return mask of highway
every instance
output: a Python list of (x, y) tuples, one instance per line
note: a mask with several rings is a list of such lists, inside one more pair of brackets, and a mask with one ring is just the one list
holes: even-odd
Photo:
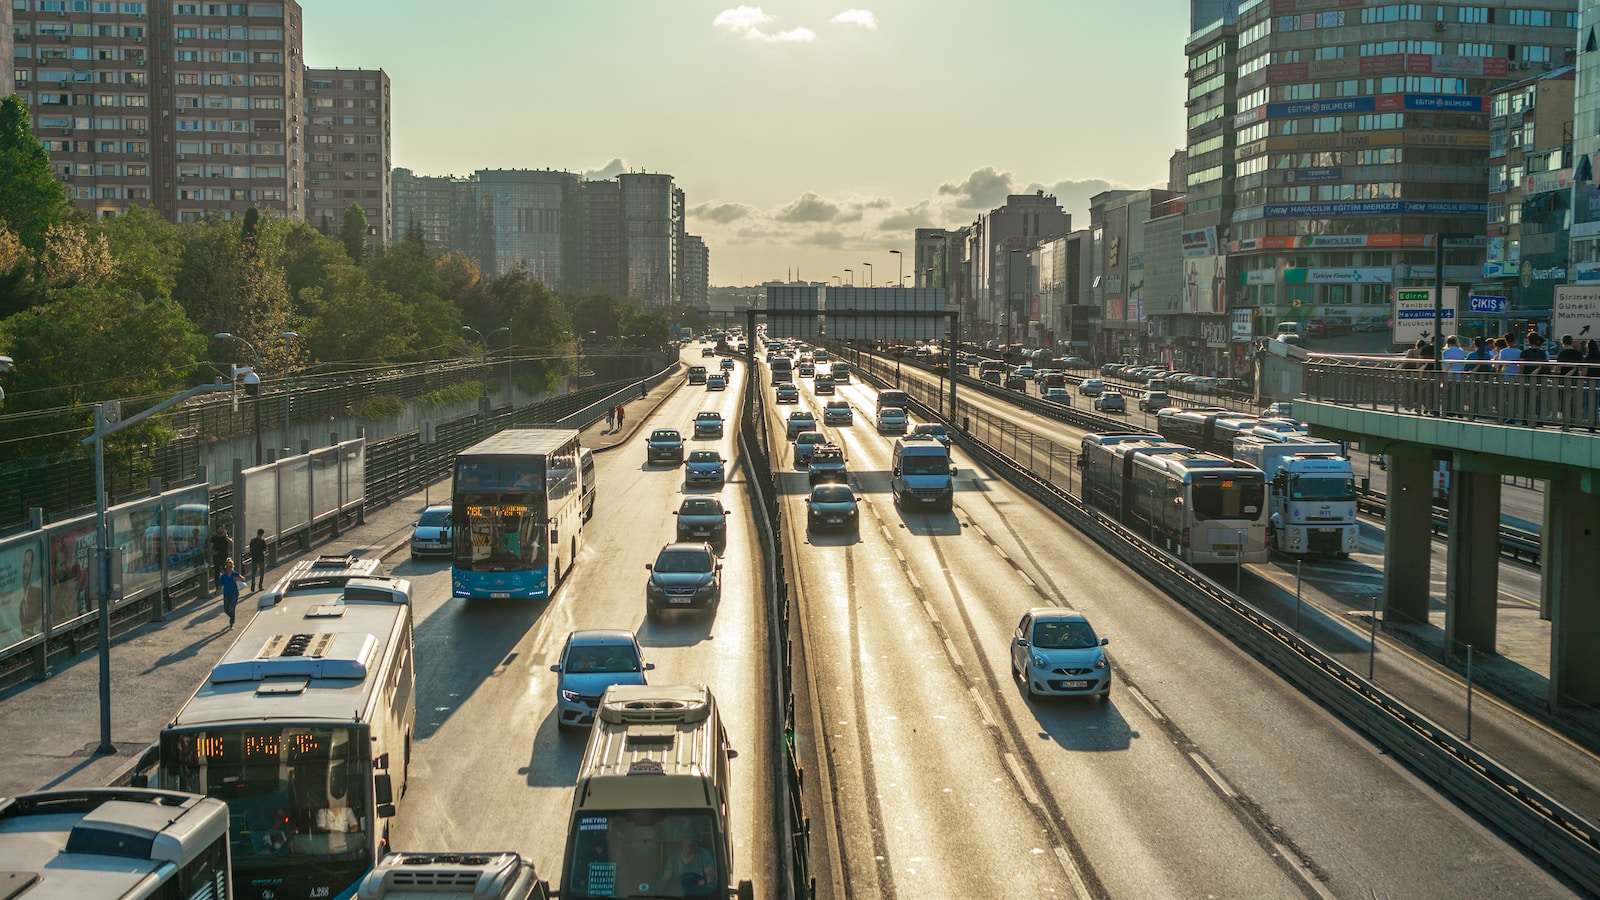
[[(737, 431), (730, 425), (723, 440), (689, 438), (694, 413), (716, 408), (734, 422), (742, 379), (735, 377), (732, 390), (718, 394), (683, 388), (663, 401), (630, 444), (596, 455), (598, 498), (575, 567), (550, 603), (472, 602), (450, 598), (448, 561), (404, 562), (393, 571), (414, 580), (418, 682), (416, 757), (393, 845), (402, 849), (517, 850), (535, 861), (542, 878), (558, 881), (574, 785), (587, 733), (560, 734), (554, 714), (556, 675), (549, 671), (570, 631), (588, 628), (634, 628), (649, 662), (655, 663), (651, 683), (706, 683), (717, 697), (730, 741), (739, 754), (732, 764), (736, 879), (753, 879), (758, 897), (776, 896), (773, 791), (768, 623), (743, 482), (736, 469), (721, 495), (736, 511), (730, 518), (722, 603), (713, 618), (695, 614), (648, 623), (644, 615), (645, 566), (674, 535), (674, 511), (685, 493), (682, 467), (644, 464), (644, 436), (652, 426), (683, 429), (687, 448), (715, 448), (732, 457)], [(715, 493), (698, 486), (691, 493)]]
[[(955, 513), (901, 513), (886, 490), (892, 439), (873, 432), (871, 387), (857, 383), (839, 389), (857, 410), (855, 426), (830, 429), (850, 457), (851, 482), (864, 497), (862, 538), (801, 534), (805, 477), (797, 471), (780, 475), (805, 670), (797, 675), (799, 744), (806, 759), (814, 839), (812, 864), (825, 896), (870, 897), (1048, 895), (1081, 896), (1404, 896), (1483, 895), (1512, 890), (1531, 896), (1569, 896), (1569, 888), (1200, 623), (1085, 537), (960, 453)], [(1029, 701), (1009, 673), (1009, 635), (1026, 608), (1059, 605), (1077, 607), (1109, 638), (1115, 681), (1110, 703)], [(808, 380), (801, 379), (803, 405), (821, 412)], [(774, 428), (791, 407), (768, 406)]]

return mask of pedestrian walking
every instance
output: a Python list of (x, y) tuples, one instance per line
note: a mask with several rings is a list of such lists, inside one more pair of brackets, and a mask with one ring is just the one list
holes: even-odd
[(1459, 338), (1455, 335), (1451, 335), (1446, 338), (1444, 348), (1441, 352), (1441, 362), (1445, 372), (1445, 404), (1452, 415), (1462, 410), (1461, 389), (1460, 381), (1467, 368), (1466, 351), (1459, 346)]
[(227, 532), (225, 526), (218, 525), (210, 538), (211, 576), (214, 582), (220, 577), (223, 564), (232, 554), (232, 541)]
[(623, 405), (618, 405), (616, 408), (616, 429), (619, 433), (623, 427), (625, 409)]
[(264, 536), (264, 529), (258, 529), (255, 536), (249, 541), (250, 584), (251, 590), (259, 590), (263, 585), (265, 571), (267, 567), (267, 560), (268, 546)]
[(608, 432), (613, 429), (616, 416), (616, 408), (614, 407), (608, 409), (606, 415), (606, 424)]
[(217, 586), (221, 589), (224, 611), (228, 618), (228, 628), (231, 629), (235, 623), (236, 611), (242, 585), (245, 583), (245, 579), (235, 571), (234, 561), (231, 557), (224, 560), (221, 571), (216, 581)]

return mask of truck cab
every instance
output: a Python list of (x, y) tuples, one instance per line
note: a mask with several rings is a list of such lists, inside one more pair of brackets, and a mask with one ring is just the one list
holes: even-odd
[(1358, 546), (1357, 502), (1353, 469), (1338, 444), (1322, 441), (1268, 437), (1259, 432), (1236, 439), (1234, 458), (1260, 468), (1268, 477), (1269, 547), (1291, 555), (1324, 554), (1346, 559)]

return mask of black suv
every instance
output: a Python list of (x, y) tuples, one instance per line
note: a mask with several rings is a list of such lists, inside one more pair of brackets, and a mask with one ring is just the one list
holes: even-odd
[(654, 429), (646, 440), (647, 448), (647, 463), (665, 461), (681, 464), (684, 459), (684, 443), (680, 432), (675, 429)]

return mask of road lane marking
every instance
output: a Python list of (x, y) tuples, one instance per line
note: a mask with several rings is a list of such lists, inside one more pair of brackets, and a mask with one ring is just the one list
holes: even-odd
[(1123, 691), (1133, 697), (1136, 702), (1155, 720), (1159, 722), (1165, 722), (1165, 718), (1148, 698), (1138, 689), (1130, 684), (1124, 684)]
[(1064, 847), (1057, 846), (1053, 848), (1058, 861), (1067, 877), (1072, 884), (1078, 897), (1086, 898), (1091, 896), (1089, 891), (1076, 864)]
[(998, 728), (997, 724), (990, 712), (987, 705), (983, 700), (980, 694), (975, 686), (968, 688), (975, 703), (977, 704), (981, 717), (990, 728)]
[(1026, 776), (1014, 754), (1007, 751), (1004, 755), (1006, 764), (1018, 786), (1022, 791), (1027, 802), (1036, 808), (1043, 808), (1042, 800), (1030, 781)]

